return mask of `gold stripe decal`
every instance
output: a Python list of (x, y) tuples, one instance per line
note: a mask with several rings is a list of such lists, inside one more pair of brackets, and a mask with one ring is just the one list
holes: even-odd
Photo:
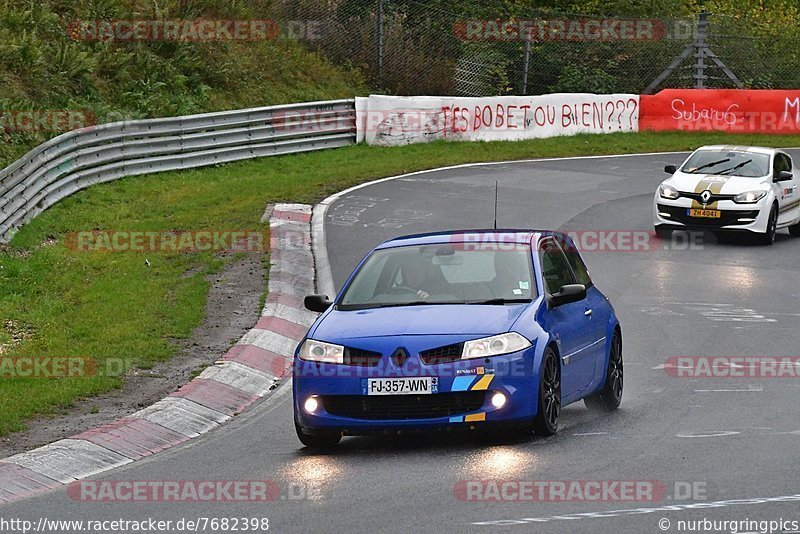
[(470, 389), (474, 391), (479, 390), (487, 390), (489, 385), (493, 379), (494, 374), (484, 374), (476, 384)]
[[(714, 176), (704, 176), (699, 181), (693, 192), (698, 194), (708, 190), (713, 194), (720, 194), (722, 188), (729, 179), (728, 177)], [(713, 202), (707, 205), (702, 204), (696, 200), (692, 200), (691, 208), (696, 209), (717, 209), (718, 205), (718, 202)]]
[(781, 209), (780, 207), (779, 213), (783, 213), (792, 209), (800, 205), (800, 199), (797, 200), (791, 203), (784, 205)]
[[(710, 184), (707, 176), (703, 176), (698, 182), (694, 190), (694, 193), (701, 193), (707, 189)], [(692, 200), (691, 208), (695, 209), (699, 209), (703, 206), (696, 200)]]

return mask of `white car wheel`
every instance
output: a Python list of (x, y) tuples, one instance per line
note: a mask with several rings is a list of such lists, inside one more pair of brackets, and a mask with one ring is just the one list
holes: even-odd
[(777, 229), (777, 219), (778, 213), (777, 206), (773, 205), (771, 209), (765, 233), (761, 234), (759, 238), (760, 243), (764, 245), (772, 245), (774, 242)]

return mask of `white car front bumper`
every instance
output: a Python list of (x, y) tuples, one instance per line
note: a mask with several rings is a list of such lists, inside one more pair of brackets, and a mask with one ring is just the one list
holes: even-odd
[(688, 210), (692, 208), (693, 200), (684, 197), (673, 200), (664, 199), (656, 192), (653, 204), (653, 216), (654, 226), (659, 227), (684, 228), (698, 230), (745, 231), (755, 233), (765, 233), (768, 225), (770, 200), (769, 195), (755, 204), (738, 204), (730, 200), (721, 200), (717, 204), (716, 210), (721, 212), (721, 218), (697, 218), (688, 216)]

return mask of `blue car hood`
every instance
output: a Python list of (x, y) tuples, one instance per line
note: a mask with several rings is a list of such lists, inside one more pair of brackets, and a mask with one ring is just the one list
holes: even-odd
[(347, 311), (331, 310), (321, 321), (310, 336), (321, 341), (354, 338), (412, 335), (444, 335), (448, 334), (486, 336), (507, 332), (527, 306), (525, 303), (515, 305), (439, 305), (411, 306)]

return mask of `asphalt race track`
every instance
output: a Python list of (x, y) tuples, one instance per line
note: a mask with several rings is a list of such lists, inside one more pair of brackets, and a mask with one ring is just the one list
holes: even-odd
[[(101, 475), (102, 480), (275, 480), (286, 498), (270, 503), (90, 503), (73, 501), (63, 489), (0, 508), (0, 515), (37, 521), (43, 514), (52, 519), (173, 519), (205, 517), (267, 517), (274, 532), (374, 532), (459, 531), (560, 532), (678, 532), (678, 520), (800, 520), (800, 501), (777, 498), (799, 495), (800, 385), (798, 378), (684, 378), (665, 365), (676, 356), (800, 356), (800, 241), (782, 230), (771, 248), (736, 242), (720, 244), (710, 235), (690, 244), (678, 236), (671, 243), (650, 239), (646, 250), (584, 252), (595, 282), (610, 298), (622, 322), (626, 373), (622, 408), (611, 415), (594, 415), (579, 403), (563, 409), (558, 436), (504, 441), (493, 436), (429, 435), (394, 438), (345, 438), (336, 452), (322, 455), (305, 452), (293, 433), (290, 389), (285, 386), (266, 401), (225, 426), (189, 444)], [(381, 241), (398, 235), (446, 229), (491, 227), (495, 179), (499, 184), (499, 226), (609, 232), (652, 231), (651, 199), (667, 163), (679, 164), (683, 154), (657, 155), (506, 163), (428, 172), (366, 186), (343, 195), (327, 211), (325, 230), (332, 274), (337, 288), (366, 252)], [(456, 497), (459, 481), (483, 479), (557, 481), (655, 481), (666, 493), (654, 502), (608, 500), (556, 502), (463, 500)]]

